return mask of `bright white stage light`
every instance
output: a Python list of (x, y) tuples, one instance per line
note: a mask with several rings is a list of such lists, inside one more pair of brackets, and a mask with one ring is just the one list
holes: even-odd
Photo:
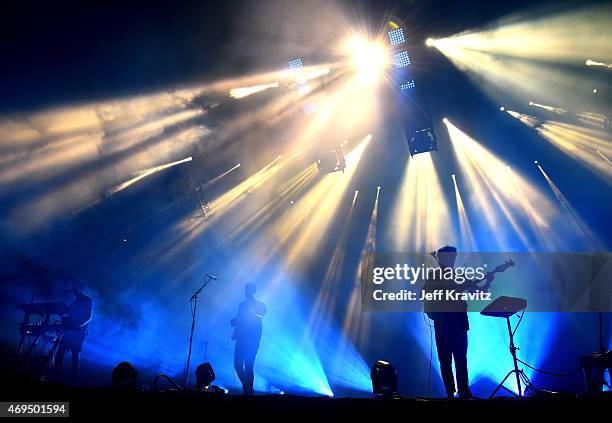
[(229, 93), (230, 97), (236, 99), (240, 99), (251, 95), (256, 93), (261, 92), (270, 88), (275, 88), (279, 87), (279, 82), (273, 82), (275, 83), (256, 85), (257, 86), (234, 88), (230, 89)]
[(345, 51), (351, 56), (351, 65), (358, 74), (358, 77), (364, 82), (372, 84), (376, 82), (382, 74), (387, 64), (387, 52), (384, 46), (381, 42), (368, 40), (367, 38), (358, 37), (354, 37), (345, 42)]
[(303, 110), (305, 114), (312, 114), (316, 112), (316, 105), (313, 103), (307, 103), (303, 105)]
[(396, 68), (399, 68), (404, 67), (410, 65), (410, 59), (408, 54), (405, 50), (401, 52), (394, 55), (394, 61)]
[(297, 70), (303, 68), (303, 64), (302, 59), (298, 57), (291, 60), (290, 60), (288, 64), (290, 69)]
[(389, 43), (390, 41), (391, 45), (397, 45), (402, 43), (405, 42), (405, 37), (402, 28), (399, 28), (388, 32)]
[(414, 80), (410, 80), (400, 85), (401, 90), (405, 91), (410, 89), (415, 88), (415, 84)]
[(436, 41), (436, 40), (431, 38), (427, 38), (425, 42), (426, 46), (431, 47), (435, 45)]

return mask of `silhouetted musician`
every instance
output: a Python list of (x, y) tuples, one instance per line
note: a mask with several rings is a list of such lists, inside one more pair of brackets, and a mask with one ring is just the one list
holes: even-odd
[(231, 320), (231, 324), (234, 328), (234, 332), (232, 337), (236, 342), (235, 346), (234, 365), (235, 370), (242, 384), (243, 392), (248, 395), (253, 394), (254, 370), (254, 363), (259, 348), (262, 331), (262, 321), (266, 312), (266, 308), (264, 303), (256, 299), (256, 285), (252, 283), (245, 284), (245, 295), (246, 299), (240, 303), (236, 317)]
[[(428, 316), (434, 321), (435, 339), (440, 366), (441, 374), (448, 399), (453, 398), (456, 391), (455, 380), (452, 368), (452, 363), (454, 359), (459, 398), (471, 398), (472, 396), (469, 386), (467, 359), (467, 333), (469, 329), (469, 325), (466, 302), (459, 300), (442, 300), (442, 301), (425, 302), (425, 310)], [(457, 255), (457, 248), (448, 245), (432, 253), (442, 269), (454, 268)], [(467, 281), (460, 285), (456, 284), (454, 280), (434, 280), (431, 284), (428, 280), (425, 290), (441, 289), (446, 290), (466, 290), (477, 287), (476, 283), (481, 281)], [(495, 276), (491, 273), (486, 275), (486, 279), (489, 284)]]
[(78, 376), (80, 361), (80, 354), (83, 348), (84, 342), (88, 332), (88, 326), (92, 318), (93, 310), (93, 303), (92, 299), (83, 293), (84, 283), (79, 280), (74, 280), (71, 285), (71, 291), (75, 298), (69, 306), (68, 314), (63, 317), (62, 323), (66, 330), (60, 340), (55, 359), (55, 371), (57, 379), (61, 375), (63, 360), (67, 351), (71, 352), (72, 363), (71, 382), (76, 383)]

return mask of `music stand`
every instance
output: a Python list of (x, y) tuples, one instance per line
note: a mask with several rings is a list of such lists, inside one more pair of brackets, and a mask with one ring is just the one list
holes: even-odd
[[(521, 368), (519, 370), (516, 352), (519, 348), (515, 345), (514, 338), (514, 334), (518, 326), (513, 331), (510, 321), (510, 317), (517, 313), (526, 309), (527, 303), (526, 299), (517, 298), (513, 297), (501, 296), (494, 301), (480, 313), (485, 316), (505, 318), (509, 335), (509, 349), (512, 356), (514, 368), (508, 372), (508, 373), (492, 393), (489, 398), (493, 398), (501, 387), (515, 396), (519, 397), (528, 391), (533, 391), (533, 387), (529, 379)], [(518, 394), (505, 386), (504, 383), (513, 374), (515, 375), (518, 390)], [(521, 388), (521, 380), (525, 386), (524, 392)]]

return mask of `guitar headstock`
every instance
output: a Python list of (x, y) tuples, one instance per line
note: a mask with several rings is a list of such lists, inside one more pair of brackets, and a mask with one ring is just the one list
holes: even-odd
[(508, 259), (502, 264), (496, 267), (493, 272), (503, 272), (510, 267), (512, 267), (516, 264), (515, 263), (512, 259)]

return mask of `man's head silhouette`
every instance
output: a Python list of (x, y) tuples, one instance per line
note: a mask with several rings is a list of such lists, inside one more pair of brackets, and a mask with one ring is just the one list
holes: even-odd
[(437, 250), (436, 255), (438, 262), (442, 268), (450, 268), (454, 267), (457, 255), (457, 249), (453, 246), (447, 245)]
[(248, 299), (254, 299), (256, 292), (256, 285), (253, 283), (247, 283), (245, 286), (245, 297)]

